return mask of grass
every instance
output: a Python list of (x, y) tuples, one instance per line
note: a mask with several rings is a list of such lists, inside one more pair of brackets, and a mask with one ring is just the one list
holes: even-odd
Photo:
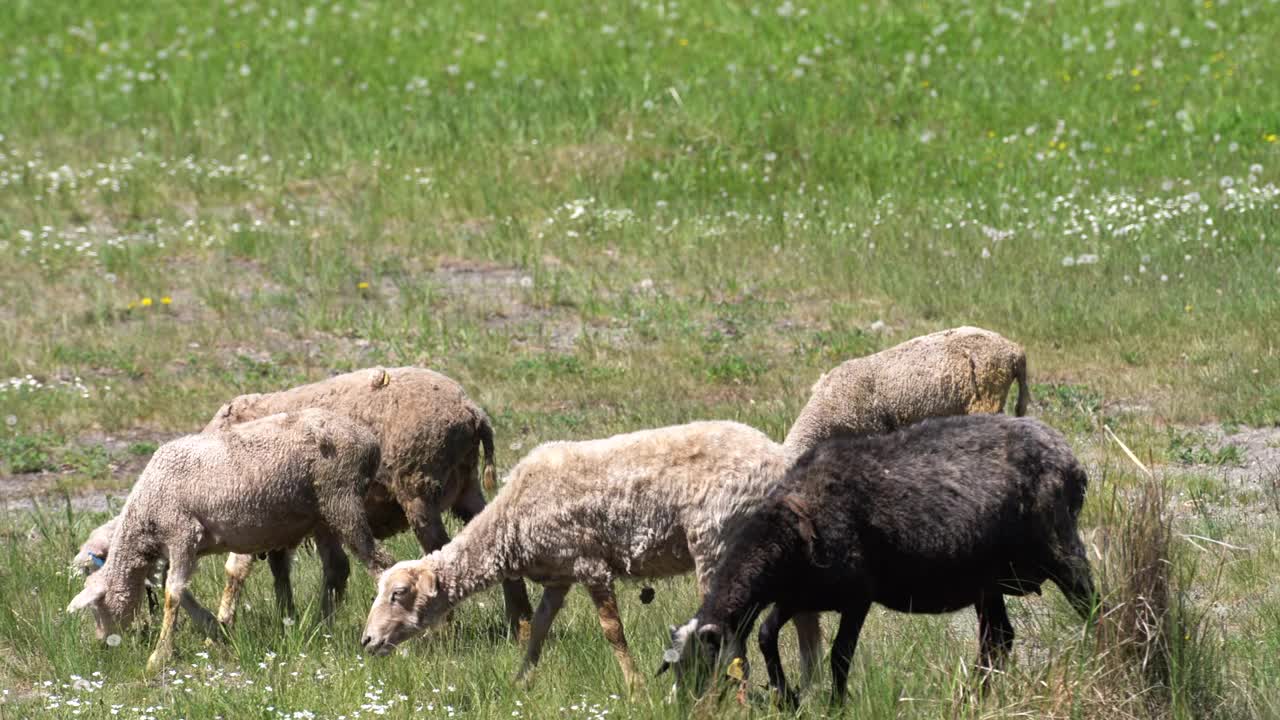
[[(425, 364), (460, 380), (494, 417), (504, 468), (541, 440), (590, 437), (706, 417), (738, 418), (781, 439), (821, 371), (921, 333), (967, 323), (992, 328), (1027, 346), (1036, 414), (1065, 432), (1096, 468), (1113, 456), (1100, 431), (1109, 424), (1146, 460), (1241, 471), (1254, 457), (1204, 440), (1192, 425), (1271, 426), (1280, 423), (1280, 364), (1269, 328), (1280, 326), (1279, 62), (1271, 48), (1280, 26), (1275, 0), (975, 6), (965, 3), (568, 4), (294, 3), (233, 0), (186, 8), (117, 2), (15, 0), (0, 7), (0, 497), (125, 486), (158, 442), (201, 427), (226, 398), (376, 364)], [(516, 650), (476, 639), (495, 623), (494, 598), (461, 609), (455, 627), (384, 663), (358, 661), (351, 644), (370, 588), (362, 577), (332, 631), (306, 619), (282, 629), (257, 577), (244, 621), (229, 642), (205, 650), (189, 631), (181, 636), (182, 672), (157, 683), (140, 676), (149, 631), (111, 652), (88, 642), (84, 622), (61, 614), (77, 583), (58, 571), (98, 516), (69, 510), (7, 514), (0, 576), (3, 718), (47, 714), (193, 716), (351, 715), (363, 704), (396, 700), (391, 716), (436, 699), (474, 715), (667, 715), (659, 683), (628, 702), (586, 604), (576, 595), (531, 689), (508, 685)], [(1202, 474), (1169, 472), (1170, 540), (1146, 549), (1169, 558), (1168, 628), (1194, 630), (1161, 646), (1170, 664), (1160, 702), (1072, 623), (1054, 598), (1019, 603), (1023, 658), (990, 698), (973, 698), (965, 672), (972, 653), (969, 621), (873, 616), (859, 654), (848, 715), (883, 716), (1262, 717), (1280, 713), (1278, 608), (1266, 581), (1277, 567), (1270, 479), (1243, 490)], [(693, 612), (692, 590), (681, 579), (647, 607), (623, 598), (629, 634), (642, 663), (659, 657), (666, 625)], [(1134, 524), (1144, 481), (1113, 468), (1086, 505), (1086, 531), (1106, 537)], [(1187, 533), (1251, 550), (1189, 549)], [(219, 574), (206, 568), (196, 592), (214, 599)], [(1208, 680), (1180, 671), (1209, 664)]]

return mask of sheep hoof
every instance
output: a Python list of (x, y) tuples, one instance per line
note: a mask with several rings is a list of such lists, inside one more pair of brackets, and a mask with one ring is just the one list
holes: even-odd
[(146, 673), (149, 675), (155, 675), (162, 671), (167, 663), (168, 659), (167, 655), (162, 654), (157, 651), (150, 655), (146, 664)]
[(783, 689), (771, 688), (775, 706), (781, 710), (794, 712), (798, 710), (800, 701), (798, 692), (790, 687)]
[(649, 604), (654, 600), (656, 593), (653, 587), (646, 586), (641, 589), (640, 596), (640, 602), (645, 605)]

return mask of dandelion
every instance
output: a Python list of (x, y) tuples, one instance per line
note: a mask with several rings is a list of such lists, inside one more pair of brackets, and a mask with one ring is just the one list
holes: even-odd
[(172, 304), (172, 298), (169, 296), (163, 296), (160, 301), (162, 305), (168, 306)]
[(370, 287), (370, 283), (366, 281), (361, 281), (357, 283), (357, 290), (368, 290)]
[(295, 625), (295, 621), (292, 617), (286, 616), (281, 619), (282, 624), (286, 627), (291, 627)]
[(143, 297), (139, 303), (142, 307), (150, 307), (153, 303), (152, 298), (148, 297)]
[(1280, 140), (1280, 136), (1275, 133), (1269, 133), (1264, 136), (1264, 140), (1268, 143), (1275, 143)]
[(105, 643), (110, 647), (118, 647), (122, 643), (122, 639), (120, 635), (116, 634), (111, 634), (106, 637)]
[(247, 64), (242, 64), (239, 69), (239, 75), (242, 77), (249, 77), (251, 73), (251, 67)]

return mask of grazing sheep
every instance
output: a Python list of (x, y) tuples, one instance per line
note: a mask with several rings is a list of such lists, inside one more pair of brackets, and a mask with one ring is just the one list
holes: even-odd
[[(146, 576), (161, 557), (168, 561), (164, 600), (164, 617), (159, 641), (148, 662), (148, 670), (158, 669), (172, 654), (177, 605), (182, 604), (208, 633), (217, 628), (212, 616), (185, 591), (200, 556), (217, 552), (254, 553), (294, 545), (312, 534), (320, 547), (339, 541), (350, 548), (373, 574), (389, 566), (393, 560), (377, 546), (364, 514), (362, 498), (379, 465), (379, 445), (373, 433), (361, 423), (324, 410), (310, 409), (301, 412), (273, 415), (226, 430), (183, 437), (163, 445), (156, 451), (129, 495), (110, 543), (111, 551), (100, 571), (87, 577), (84, 590), (69, 603), (68, 613), (87, 608), (93, 610), (99, 639), (132, 620)], [(325, 614), (332, 612), (332, 600), (325, 593)]]
[(545, 586), (520, 674), (524, 677), (537, 662), (549, 628), (573, 583), (584, 584), (595, 603), (601, 625), (630, 686), (641, 682), (629, 654), (613, 590), (615, 578), (654, 578), (694, 571), (703, 592), (723, 550), (721, 528), (762, 500), (769, 486), (780, 480), (790, 459), (784, 450), (761, 432), (735, 422), (698, 422), (690, 424), (637, 432), (586, 442), (556, 442), (540, 445), (510, 471), (506, 485), (497, 498), (448, 545), (420, 560), (401, 562), (382, 576), (361, 643), (368, 653), (382, 654), (441, 620), (458, 602), (504, 578), (526, 577)]
[[(446, 509), (467, 523), (486, 506), (476, 475), (478, 448), (484, 448), (484, 486), (492, 491), (496, 484), (493, 431), (487, 414), (468, 398), (460, 384), (435, 371), (412, 367), (357, 371), (280, 392), (239, 396), (221, 408), (204, 430), (216, 430), (277, 412), (316, 407), (337, 412), (367, 424), (380, 439), (383, 462), (365, 500), (367, 516), (376, 538), (384, 539), (412, 527), (425, 554), (442, 547), (449, 539), (441, 517)], [(247, 579), (254, 559), (227, 558), (227, 586), (219, 612), (220, 621), (230, 622), (240, 589)], [(507, 620), (515, 637), (533, 612), (523, 583), (517, 580), (503, 583)], [(268, 555), (279, 605), (287, 614), (293, 612), (289, 570), (293, 552), (279, 548)], [(341, 553), (327, 552), (327, 574), (335, 583), (344, 583), (349, 567)]]
[(917, 337), (873, 355), (846, 361), (824, 375), (812, 386), (810, 398), (785, 438), (784, 445), (799, 455), (831, 436), (847, 433), (862, 434), (889, 431), (930, 417), (1002, 412), (1010, 388), (1015, 379), (1019, 385), (1015, 413), (1023, 416), (1028, 400), (1025, 353), (1020, 346), (993, 332), (973, 327), (960, 327)]
[[(784, 447), (798, 456), (834, 435), (884, 433), (930, 417), (999, 412), (1004, 408), (1008, 392), (1015, 379), (1020, 384), (1015, 412), (1024, 415), (1029, 396), (1024, 349), (996, 333), (975, 327), (960, 327), (917, 337), (873, 355), (846, 361), (819, 378), (811, 390), (811, 397), (785, 438)], [(801, 612), (793, 618), (802, 649), (818, 650), (821, 634), (817, 615)], [(819, 657), (801, 652), (802, 675), (807, 682)]]
[(745, 657), (742, 643), (763, 607), (775, 604), (758, 637), (772, 687), (794, 702), (782, 671), (777, 644), (779, 627), (798, 612), (840, 611), (841, 620), (832, 651), (833, 699), (843, 699), (848, 669), (863, 621), (872, 603), (909, 613), (944, 613), (975, 605), (979, 621), (980, 667), (998, 667), (1012, 646), (1014, 633), (1005, 609), (1004, 596), (1038, 593), (1044, 580), (1054, 580), (1081, 616), (1088, 618), (1095, 607), (1094, 587), (1077, 526), (1088, 479), (1062, 436), (1036, 420), (992, 414), (926, 420), (891, 434), (837, 438), (821, 444), (800, 459), (754, 513), (730, 532), (728, 548), (695, 617), (681, 628), (672, 628), (673, 647), (664, 654), (663, 669), (675, 662), (679, 679), (687, 681), (691, 664), (717, 668), (724, 659)]

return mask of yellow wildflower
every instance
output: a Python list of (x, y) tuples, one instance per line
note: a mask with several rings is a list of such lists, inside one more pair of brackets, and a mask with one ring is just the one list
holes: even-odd
[(1278, 139), (1278, 135), (1275, 133), (1269, 133), (1264, 136), (1264, 140), (1269, 143), (1276, 143)]
[(1188, 305), (1185, 305), (1184, 309), (1186, 313), (1191, 313), (1193, 310), (1193, 306), (1190, 304), (1186, 304)]
[(150, 297), (143, 297), (140, 302), (141, 307), (149, 307), (154, 303)]
[(366, 281), (360, 281), (357, 285), (358, 290), (366, 290), (370, 288), (370, 284)]
[(689, 44), (689, 40), (686, 38), (681, 38), (679, 41), (679, 45), (682, 47), (687, 47)]
[(169, 296), (163, 296), (160, 301), (162, 305), (169, 306), (172, 302), (172, 298)]

